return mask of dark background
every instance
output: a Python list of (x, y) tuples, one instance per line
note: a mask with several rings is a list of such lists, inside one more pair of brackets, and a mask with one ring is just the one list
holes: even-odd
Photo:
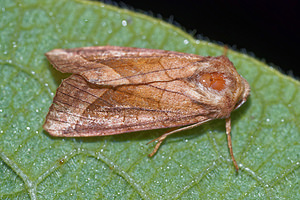
[(300, 77), (300, 67), (298, 61), (300, 57), (300, 44), (299, 40), (300, 36), (300, 24), (299, 17), (300, 9), (298, 0), (283, 0), (279, 1), (249, 0), (242, 1), (234, 0), (128, 0), (118, 1), (116, 0), (117, 4), (122, 7), (126, 5), (136, 11), (144, 11), (151, 14), (155, 17), (161, 15), (163, 19), (167, 21), (171, 18), (183, 28), (189, 32), (196, 31), (196, 36), (199, 34), (213, 41), (220, 41), (238, 50), (246, 49), (247, 52), (254, 53), (255, 57), (261, 60), (265, 60), (269, 64), (274, 64), (279, 67), (283, 73), (295, 76)]

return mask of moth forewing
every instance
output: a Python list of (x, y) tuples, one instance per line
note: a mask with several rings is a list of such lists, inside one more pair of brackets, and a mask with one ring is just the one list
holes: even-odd
[[(111, 135), (141, 130), (182, 126), (198, 122), (207, 119), (206, 114), (206, 110), (200, 109), (198, 104), (192, 101), (187, 97), (183, 95), (179, 95), (176, 89), (179, 91), (182, 89), (175, 88), (173, 82), (151, 84), (149, 85), (126, 85), (113, 88), (103, 88), (96, 86), (91, 86), (85, 79), (78, 75), (73, 75), (63, 81), (57, 91), (53, 102), (55, 106), (49, 111), (44, 127), (52, 134), (53, 132), (51, 127), (56, 127), (55, 136), (72, 137)], [(63, 125), (63, 129), (56, 128)]]
[(86, 47), (71, 49), (55, 49), (45, 54), (56, 69), (64, 73), (74, 73), (70, 77), (64, 80), (57, 90), (45, 122), (44, 127), (51, 135), (63, 137), (82, 137), (111, 135), (143, 130), (187, 126), (167, 133), (156, 139), (158, 142), (151, 155), (155, 153), (164, 139), (169, 135), (176, 132), (197, 126), (207, 121), (218, 118), (226, 118), (226, 132), (231, 156), (237, 170), (237, 165), (233, 156), (230, 134), (231, 127), (230, 122), (230, 113), (245, 102), (250, 92), (249, 84), (237, 72), (234, 66), (225, 56), (213, 57), (204, 57), (196, 55), (169, 51), (126, 47), (102, 46), (104, 47)]
[(87, 47), (64, 50), (62, 49), (55, 49), (47, 53), (46, 56), (56, 69), (64, 73), (72, 73), (82, 75), (88, 82), (100, 85), (108, 85), (115, 86), (129, 84), (145, 84), (155, 82), (163, 82), (186, 78), (192, 76), (199, 68), (199, 66), (195, 64), (200, 62), (204, 65), (208, 65), (210, 61), (210, 58), (189, 54), (173, 52), (161, 50), (150, 50), (146, 51), (142, 49), (140, 53), (136, 48), (130, 48), (126, 47), (120, 48), (109, 46), (107, 47)]

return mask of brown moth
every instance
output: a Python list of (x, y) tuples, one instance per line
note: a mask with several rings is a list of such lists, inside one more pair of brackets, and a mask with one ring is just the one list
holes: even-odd
[(66, 137), (83, 137), (112, 135), (144, 130), (177, 127), (182, 127), (166, 133), (152, 141), (158, 141), (150, 157), (155, 154), (163, 140), (170, 134), (195, 127), (213, 119), (226, 118), (226, 131), (229, 149), (236, 171), (238, 167), (233, 155), (230, 132), (231, 132), (231, 123), (230, 116), (231, 112), (239, 107), (246, 101), (250, 91), (250, 87), (246, 80), (240, 76), (231, 62), (226, 56), (212, 57), (204, 57), (196, 55), (169, 51), (126, 47), (106, 46), (100, 47), (88, 47), (69, 49), (55, 49), (45, 54), (48, 59), (55, 68), (64, 73), (73, 73), (70, 77), (62, 81), (57, 91), (43, 127), (51, 136)]

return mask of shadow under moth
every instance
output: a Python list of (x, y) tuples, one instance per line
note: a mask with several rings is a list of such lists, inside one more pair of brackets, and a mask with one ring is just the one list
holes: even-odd
[(233, 154), (230, 132), (231, 132), (231, 121), (230, 116), (231, 112), (241, 106), (247, 99), (250, 93), (250, 87), (246, 80), (240, 76), (233, 65), (226, 56), (208, 57), (184, 53), (161, 50), (111, 46), (102, 46), (98, 47), (87, 47), (68, 49), (55, 49), (45, 54), (52, 65), (62, 73), (73, 73), (70, 77), (62, 81), (57, 90), (43, 127), (51, 136), (66, 137), (79, 137), (104, 136), (151, 129), (174, 128), (152, 141), (158, 141), (150, 156), (154, 155), (165, 138), (171, 134), (198, 126), (210, 120), (221, 118), (226, 119), (226, 134), (231, 157), (237, 172), (238, 167)]

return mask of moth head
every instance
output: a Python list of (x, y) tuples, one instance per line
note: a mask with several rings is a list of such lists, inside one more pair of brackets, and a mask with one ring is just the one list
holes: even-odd
[(235, 105), (234, 109), (238, 109), (242, 104), (246, 102), (248, 97), (250, 94), (250, 86), (248, 82), (242, 77), (241, 76), (242, 80), (242, 84), (244, 89), (239, 97), (239, 98), (236, 104)]
[(207, 57), (207, 60), (198, 63), (199, 68), (190, 79), (196, 86), (195, 88), (199, 95), (199, 101), (203, 102), (211, 108), (217, 110), (228, 111), (224, 113), (228, 116), (232, 110), (236, 109), (242, 105), (247, 99), (249, 95), (250, 91), (250, 87), (246, 80), (240, 75), (238, 73), (234, 66), (227, 57), (223, 56), (218, 57)]

